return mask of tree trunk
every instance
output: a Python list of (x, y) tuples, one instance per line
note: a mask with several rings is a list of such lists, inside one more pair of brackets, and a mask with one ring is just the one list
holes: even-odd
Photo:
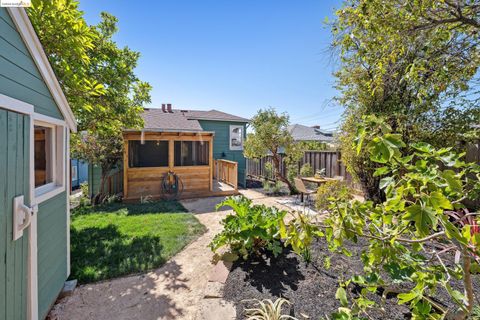
[(94, 196), (93, 203), (96, 204), (101, 204), (105, 198), (106, 197), (105, 190), (105, 185), (107, 178), (108, 174), (113, 166), (107, 166), (103, 167), (102, 165), (101, 170), (102, 170), (100, 184), (99, 192)]
[(472, 312), (474, 304), (474, 294), (472, 281), (471, 274), (471, 258), (469, 254), (467, 249), (464, 249), (463, 256), (463, 269), (464, 275), (463, 279), (465, 291), (465, 295), (466, 299), (465, 303), (469, 314)]
[(281, 160), (280, 156), (276, 153), (273, 153), (272, 159), (275, 171), (275, 178), (278, 179), (286, 184), (287, 184), (288, 188), (289, 188), (290, 194), (294, 194), (296, 190), (295, 189), (294, 187), (288, 179), (281, 173), (280, 166)]

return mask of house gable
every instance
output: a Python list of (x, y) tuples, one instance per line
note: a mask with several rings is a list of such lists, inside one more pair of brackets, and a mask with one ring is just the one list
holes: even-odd
[(75, 120), (72, 112), (56, 78), (26, 13), (23, 8), (0, 8), (0, 93), (33, 105), (36, 113), (65, 121), (72, 131), (76, 130)]

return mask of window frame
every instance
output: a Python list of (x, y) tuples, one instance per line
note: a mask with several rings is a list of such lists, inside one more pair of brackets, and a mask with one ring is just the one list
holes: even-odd
[[(33, 120), (31, 126), (33, 136), (35, 126), (40, 126), (49, 128), (51, 133), (49, 150), (49, 157), (51, 160), (50, 168), (51, 172), (51, 182), (37, 187), (35, 187), (35, 181), (33, 181), (34, 191), (36, 203), (39, 204), (65, 191), (65, 178), (66, 180), (65, 171), (66, 126), (65, 122), (62, 120), (35, 113), (33, 116)], [(31, 149), (31, 165), (34, 171), (35, 165), (34, 140), (33, 138)]]
[[(167, 139), (132, 139), (127, 141), (128, 148), (127, 153), (127, 167), (130, 169), (139, 170), (156, 169), (154, 168), (160, 169), (169, 168), (170, 146), (169, 148), (170, 141)], [(130, 153), (133, 152), (132, 148), (130, 144), (132, 142), (138, 142), (142, 145), (142, 141), (147, 142), (147, 141), (160, 142), (167, 142), (167, 164), (164, 166), (132, 166), (131, 160), (130, 157)]]
[(178, 143), (189, 142), (195, 143), (198, 142), (203, 142), (198, 140), (173, 140), (172, 142), (174, 146), (173, 147), (174, 154), (173, 165), (174, 168), (179, 168), (198, 167), (208, 167), (211, 165), (210, 152), (210, 145), (211, 141), (203, 141), (204, 143), (208, 143), (207, 154), (207, 164), (195, 165), (176, 165), (175, 160), (176, 162), (176, 154), (175, 143), (180, 142)]
[[(229, 128), (229, 149), (233, 151), (242, 151), (244, 148), (244, 140), (245, 140), (244, 136), (244, 132), (245, 128), (244, 125), (230, 125)], [(240, 134), (241, 140), (241, 145), (239, 146), (233, 146), (232, 143), (232, 134), (234, 129), (236, 129), (239, 128), (241, 129), (241, 136)]]

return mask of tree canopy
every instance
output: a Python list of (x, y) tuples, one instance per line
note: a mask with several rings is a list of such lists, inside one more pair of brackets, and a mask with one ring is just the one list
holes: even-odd
[(244, 155), (248, 158), (261, 158), (270, 155), (272, 156), (274, 171), (274, 177), (287, 184), (291, 192), (295, 191), (294, 187), (290, 181), (281, 172), (280, 167), (282, 160), (280, 153), (285, 152), (285, 161), (287, 165), (293, 164), (297, 164), (303, 153), (299, 147), (294, 141), (288, 130), (289, 118), (287, 113), (278, 114), (274, 108), (269, 108), (264, 110), (260, 109), (256, 115), (252, 118), (251, 123), (253, 133), (248, 133), (244, 146)]
[(71, 141), (72, 154), (76, 157), (85, 159), (94, 164), (100, 165), (105, 173), (120, 159), (123, 148), (121, 131), (125, 128), (139, 128), (143, 126), (141, 115), (143, 104), (150, 102), (150, 85), (138, 78), (134, 72), (141, 54), (126, 47), (120, 48), (111, 37), (118, 31), (117, 19), (109, 13), (101, 12), (101, 22), (97, 25), (88, 26), (80, 10), (78, 1), (67, 0), (49, 1), (33, 0), (28, 12), (29, 16), (78, 122), (78, 133), (73, 135)]
[[(376, 166), (364, 155), (352, 155), (351, 147), (355, 134), (355, 125), (364, 114), (380, 114), (407, 143), (423, 140), (430, 142), (440, 147), (454, 144), (468, 136), (472, 124), (480, 120), (474, 84), (480, 61), (480, 54), (478, 42), (478, 6), (463, 1), (349, 0), (337, 13), (337, 19), (332, 25), (335, 52), (340, 55), (340, 68), (336, 74), (340, 103), (347, 107), (341, 136), (343, 157), (349, 170), (358, 177), (372, 198), (378, 197), (378, 180), (372, 176)], [(437, 132), (442, 132), (441, 139)]]

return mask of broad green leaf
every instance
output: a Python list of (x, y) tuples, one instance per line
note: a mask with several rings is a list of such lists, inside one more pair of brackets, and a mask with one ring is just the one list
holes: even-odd
[(386, 188), (394, 183), (394, 178), (392, 177), (386, 177), (381, 179), (379, 185), (380, 189), (385, 190)]
[(348, 301), (346, 291), (343, 287), (339, 287), (336, 292), (335, 297), (335, 298), (339, 300), (342, 305), (344, 307), (348, 305)]
[(399, 300), (398, 304), (404, 304), (409, 302), (415, 299), (419, 296), (420, 293), (418, 291), (414, 290), (411, 291), (406, 293), (401, 293), (397, 295), (397, 296)]
[(440, 192), (439, 191), (435, 191), (430, 194), (430, 201), (433, 208), (437, 210), (446, 209), (453, 209), (453, 207), (450, 201)]
[(417, 150), (425, 153), (429, 153), (433, 152), (434, 148), (429, 144), (424, 142), (419, 142), (411, 145), (413, 148)]
[(437, 223), (437, 218), (434, 211), (427, 207), (423, 207), (419, 205), (412, 205), (406, 209), (407, 213), (402, 217), (409, 221), (414, 221), (417, 232), (421, 236), (427, 235), (431, 227), (435, 227)]
[(455, 192), (462, 192), (462, 183), (460, 179), (459, 179), (454, 171), (450, 170), (444, 170), (441, 175), (446, 181), (450, 189)]
[(376, 170), (373, 175), (376, 177), (379, 176), (381, 176), (389, 172), (390, 170), (390, 168), (385, 166), (386, 167), (382, 167), (377, 169)]

